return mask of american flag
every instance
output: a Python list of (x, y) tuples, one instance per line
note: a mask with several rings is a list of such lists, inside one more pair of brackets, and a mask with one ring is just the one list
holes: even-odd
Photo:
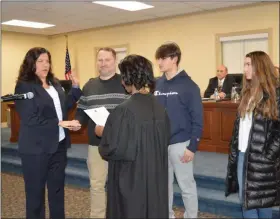
[(70, 58), (68, 50), (68, 46), (66, 46), (66, 50), (65, 65), (65, 76), (66, 80), (69, 80), (70, 79), (69, 75), (71, 75), (71, 67)]

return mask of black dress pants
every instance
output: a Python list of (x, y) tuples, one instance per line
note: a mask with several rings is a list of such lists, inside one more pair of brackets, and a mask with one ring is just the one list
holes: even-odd
[(62, 140), (59, 144), (57, 151), (53, 154), (40, 154), (36, 155), (24, 154), (20, 154), (22, 162), (22, 166), (25, 185), (26, 201), (26, 219), (45, 219), (45, 187), (47, 183), (48, 194), (48, 198), (50, 214), (51, 219), (65, 219), (64, 196), (65, 174), (65, 170), (67, 162), (67, 149), (65, 145), (65, 140)]

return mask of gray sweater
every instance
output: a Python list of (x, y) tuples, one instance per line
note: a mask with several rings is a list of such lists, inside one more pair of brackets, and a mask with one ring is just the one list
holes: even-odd
[(121, 103), (129, 97), (121, 83), (121, 77), (119, 74), (115, 74), (113, 77), (108, 80), (102, 80), (98, 77), (90, 79), (84, 86), (82, 90), (83, 94), (80, 99), (78, 103), (76, 115), (76, 119), (79, 120), (82, 125), (88, 125), (88, 136), (90, 145), (98, 146), (100, 142), (101, 138), (95, 135), (95, 128), (96, 124), (92, 121), (84, 111), (86, 109), (90, 109), (104, 106), (110, 113), (117, 105)]

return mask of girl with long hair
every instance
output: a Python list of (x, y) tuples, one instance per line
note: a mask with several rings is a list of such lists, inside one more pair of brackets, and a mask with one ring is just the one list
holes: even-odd
[(242, 212), (244, 218), (272, 218), (272, 207), (280, 204), (280, 107), (279, 80), (279, 73), (273, 64), (269, 56), (264, 51), (255, 51), (246, 55), (244, 63), (244, 68), (243, 87), (241, 93), (241, 101), (238, 110), (238, 115), (234, 127), (233, 134), (230, 145), (230, 149), (226, 182), (226, 196), (239, 190), (239, 197), (242, 204)]

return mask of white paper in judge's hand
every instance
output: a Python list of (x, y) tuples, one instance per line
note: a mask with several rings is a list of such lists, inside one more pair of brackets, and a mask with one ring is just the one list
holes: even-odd
[(98, 125), (103, 126), (105, 126), (107, 119), (109, 115), (109, 114), (108, 110), (104, 107), (100, 107), (98, 108), (91, 109), (85, 110), (84, 110), (89, 117)]

